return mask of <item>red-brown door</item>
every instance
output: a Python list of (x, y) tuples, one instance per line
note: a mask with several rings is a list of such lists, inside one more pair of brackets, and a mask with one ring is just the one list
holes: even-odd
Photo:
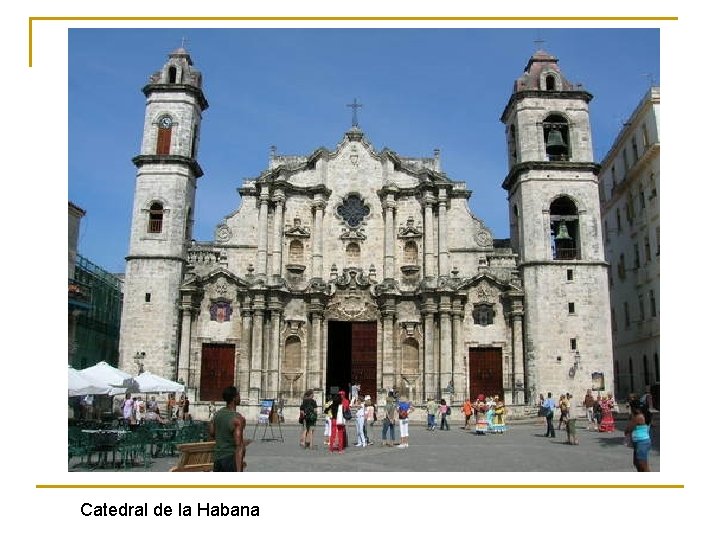
[(200, 387), (200, 395), (199, 399), (203, 401), (222, 401), (222, 392), (226, 387), (234, 385), (235, 351), (235, 345), (231, 344), (203, 344), (202, 349), (202, 353)]
[(377, 322), (356, 322), (352, 323), (352, 333), (351, 342), (352, 346), (351, 359), (351, 383), (358, 383), (361, 385), (360, 394), (360, 400), (365, 395), (370, 395), (374, 401), (377, 389)]
[(502, 372), (502, 348), (471, 348), (469, 351), (469, 379), (470, 397), (473, 401), (479, 394), (490, 395), (503, 395)]

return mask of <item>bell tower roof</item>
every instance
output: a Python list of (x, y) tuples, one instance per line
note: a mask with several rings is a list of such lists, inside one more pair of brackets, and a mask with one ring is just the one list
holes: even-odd
[[(514, 92), (533, 90), (554, 91), (562, 91), (577, 90), (581, 88), (581, 85), (574, 85), (564, 77), (558, 65), (558, 57), (539, 48), (529, 59), (522, 76), (515, 81)], [(548, 84), (547, 75), (553, 77), (550, 85)]]
[(142, 89), (146, 96), (158, 91), (167, 92), (185, 92), (195, 95), (202, 109), (206, 109), (208, 105), (202, 91), (202, 73), (194, 67), (192, 59), (188, 51), (182, 46), (175, 49), (168, 54), (168, 59), (160, 70), (152, 74), (147, 85)]

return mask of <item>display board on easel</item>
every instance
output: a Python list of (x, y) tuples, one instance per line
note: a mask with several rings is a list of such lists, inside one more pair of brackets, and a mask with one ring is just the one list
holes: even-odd
[[(260, 441), (268, 441), (279, 440), (284, 442), (276, 408), (276, 401), (273, 399), (263, 399), (260, 403), (260, 407), (253, 435), (253, 439), (257, 439), (255, 436), (259, 425), (264, 425), (264, 431)], [(273, 424), (277, 424), (277, 429), (278, 433), (276, 436)], [(269, 427), (270, 435), (268, 438), (267, 433)]]

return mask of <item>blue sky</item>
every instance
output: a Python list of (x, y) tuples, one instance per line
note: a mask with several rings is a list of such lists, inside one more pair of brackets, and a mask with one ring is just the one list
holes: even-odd
[(652, 83), (660, 84), (659, 29), (345, 29), (70, 29), (68, 39), (68, 199), (86, 210), (79, 241), (79, 253), (112, 272), (124, 272), (136, 170), (130, 159), (139, 152), (144, 112), (142, 87), (185, 37), (196, 68), (203, 72), (204, 91), (210, 105), (203, 118), (198, 160), (205, 173), (198, 183), (194, 239), (211, 240), (215, 226), (241, 203), (236, 191), (245, 177), (254, 177), (266, 168), (271, 144), (282, 154), (308, 154), (318, 147), (334, 148), (351, 124), (351, 111), (346, 105), (356, 98), (363, 106), (359, 113), (359, 124), (376, 150), (387, 147), (404, 156), (429, 156), (439, 147), (444, 171), (453, 179), (466, 181), (473, 192), (471, 208), (500, 239), (508, 236), (506, 193), (500, 186), (507, 171), (503, 126), (498, 119), (511, 94), (513, 84), (542, 39), (542, 47), (558, 57), (562, 71), (571, 82), (580, 83), (595, 96), (590, 105), (595, 159), (601, 161), (622, 125)]

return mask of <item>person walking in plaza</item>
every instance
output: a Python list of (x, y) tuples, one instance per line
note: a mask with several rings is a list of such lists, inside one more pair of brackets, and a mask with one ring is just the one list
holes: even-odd
[(626, 438), (632, 443), (633, 451), (633, 464), (636, 468), (637, 472), (650, 472), (650, 468), (648, 460), (648, 455), (651, 447), (650, 426), (646, 424), (640, 401), (634, 400), (630, 403), (631, 411), (630, 419), (624, 431)]
[(365, 405), (364, 401), (360, 401), (360, 404), (357, 408), (355, 412), (356, 427), (357, 437), (357, 441), (355, 446), (363, 447), (367, 447), (367, 441), (365, 437), (365, 421), (366, 419), (365, 414), (366, 414)]
[[(384, 413), (382, 431), (382, 435), (381, 435), (383, 446), (393, 446), (395, 439), (395, 429), (396, 407), (393, 392), (389, 392), (386, 401), (384, 408)], [(391, 443), (389, 442), (387, 437), (389, 431)]]
[(441, 399), (440, 404), (438, 411), (440, 415), (440, 430), (449, 430), (449, 426), (447, 418), (450, 408), (445, 399)]
[(302, 403), (301, 404), (301, 410), (303, 414), (303, 434), (301, 441), (303, 444), (304, 448), (312, 448), (313, 444), (314, 432), (317, 419), (317, 403), (314, 398), (313, 390), (307, 390), (304, 394)]
[(546, 414), (547, 412), (544, 407), (545, 398), (543, 394), (541, 393), (538, 398), (537, 403), (538, 410), (537, 414), (538, 418), (538, 425), (546, 425)]
[(126, 396), (124, 401), (122, 410), (123, 412), (123, 418), (126, 428), (128, 428), (134, 424), (134, 402), (132, 398), (130, 393), (126, 393)]
[(183, 394), (181, 401), (182, 406), (181, 409), (181, 416), (184, 421), (188, 421), (191, 420), (191, 416), (189, 412), (190, 402), (189, 397)]
[(595, 398), (592, 393), (592, 389), (587, 389), (583, 402), (587, 423), (587, 430), (597, 430), (597, 425), (595, 421), (594, 409), (595, 405)]
[(547, 428), (546, 432), (545, 437), (555, 438), (555, 430), (553, 424), (554, 410), (556, 406), (555, 400), (552, 397), (552, 393), (548, 392), (547, 398), (543, 402), (542, 406), (546, 412), (546, 420)]
[(577, 436), (576, 424), (577, 420), (574, 409), (573, 398), (572, 394), (568, 393), (566, 395), (567, 410), (565, 418), (565, 422), (567, 435), (567, 444), (572, 445), (578, 445), (579, 443)]
[(234, 385), (223, 390), (222, 396), (226, 406), (217, 411), (209, 427), (209, 440), (215, 440), (213, 472), (243, 472), (246, 466), (245, 454), (247, 443), (244, 438), (245, 419), (236, 409), (240, 401), (238, 390)]
[(430, 397), (427, 402), (426, 408), (427, 410), (427, 430), (434, 431), (436, 426), (436, 417), (438, 409), (438, 405), (432, 397)]
[(332, 397), (324, 403), (323, 411), (324, 413), (324, 445), (328, 447), (330, 443), (331, 433), (332, 417), (331, 408), (333, 401)]
[(399, 402), (397, 408), (400, 427), (400, 441), (399, 448), (408, 448), (409, 444), (409, 416), (414, 409), (409, 401), (404, 397), (402, 397)]
[(468, 430), (470, 427), (471, 418), (472, 418), (474, 410), (473, 405), (470, 398), (466, 398), (466, 399), (462, 406), (462, 411), (465, 417), (465, 425), (460, 429)]
[(368, 445), (374, 444), (374, 426), (376, 419), (376, 408), (373, 403), (369, 395), (366, 395), (364, 400), (365, 406), (365, 421), (364, 425), (365, 433), (365, 438)]
[(566, 418), (567, 418), (567, 414), (568, 406), (566, 394), (561, 394), (559, 401), (560, 417), (558, 424), (558, 430), (562, 430), (562, 425)]
[(331, 407), (332, 420), (331, 429), (331, 435), (329, 447), (330, 452), (336, 451), (342, 454), (347, 444), (346, 422), (345, 411), (350, 411), (349, 402), (345, 396), (345, 393), (342, 389), (334, 398)]

